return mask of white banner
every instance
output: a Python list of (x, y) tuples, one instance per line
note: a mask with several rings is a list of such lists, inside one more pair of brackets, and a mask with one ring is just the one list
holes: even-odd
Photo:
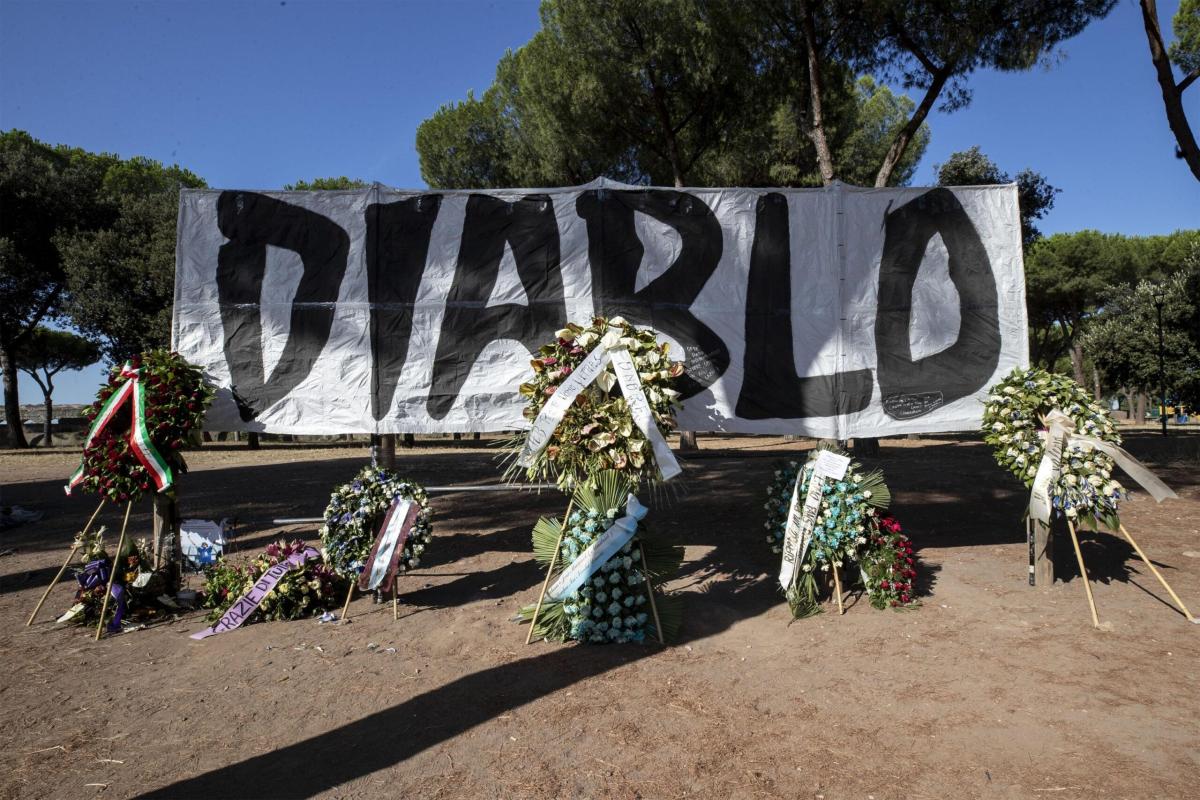
[(682, 430), (796, 434), (835, 438), (976, 429), (988, 385), (1029, 359), (1016, 187), (862, 189), (838, 185), (822, 189), (656, 189), (598, 181), (581, 187), (541, 190), (406, 192), (379, 186), (353, 191), (297, 192), (183, 190), (180, 203), (173, 347), (206, 370), (220, 388), (206, 428), (307, 434), (490, 431), (528, 428), (517, 387), (531, 376), (530, 356), (569, 321), (585, 323), (596, 313), (655, 328), (684, 362)]

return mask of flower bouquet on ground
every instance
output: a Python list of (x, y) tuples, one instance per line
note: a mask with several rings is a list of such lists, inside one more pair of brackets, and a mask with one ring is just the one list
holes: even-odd
[[(328, 564), (313, 559), (286, 573), (263, 598), (250, 620), (292, 620), (317, 615), (336, 606), (345, 582)], [(215, 622), (272, 567), (307, 548), (302, 540), (281, 541), (266, 546), (266, 550), (245, 565), (234, 564), (223, 558), (205, 569), (205, 583), (203, 589), (203, 606), (212, 610), (207, 617)]]
[[(577, 486), (565, 524), (557, 519), (542, 518), (533, 529), (534, 558), (545, 567), (552, 564), (561, 532), (561, 569), (549, 577), (554, 583), (538, 611), (533, 635), (560, 642), (571, 640), (592, 643), (642, 642), (649, 636), (656, 637), (654, 611), (661, 623), (663, 639), (676, 635), (683, 610), (680, 597), (662, 594), (661, 586), (679, 570), (684, 549), (664, 544), (649, 537), (638, 515), (646, 513), (631, 494), (635, 483), (619, 470), (601, 471), (594, 480)], [(632, 525), (634, 534), (600, 564), (590, 560), (596, 549), (590, 550), (611, 528)], [(553, 589), (581, 556), (594, 565), (594, 571), (582, 573), (578, 586), (555, 597)], [(536, 606), (525, 607), (518, 613), (521, 620), (532, 621)]]
[[(534, 431), (524, 431), (507, 444), (514, 451), (504, 477), (512, 479), (523, 473), (530, 482), (553, 478), (564, 492), (602, 470), (614, 470), (628, 477), (635, 487), (644, 482), (657, 483), (661, 465), (656, 463), (654, 446), (637, 423), (619, 383), (614, 363), (608, 362), (592, 381), (579, 391), (554, 429), (545, 431), (546, 437), (524, 466), (517, 462)], [(520, 394), (529, 399), (523, 415), (533, 423), (560, 387), (597, 347), (623, 348), (631, 358), (653, 422), (661, 435), (676, 428), (673, 415), (679, 403), (675, 383), (685, 370), (682, 362), (669, 359), (669, 343), (658, 343), (654, 330), (638, 329), (620, 317), (597, 317), (586, 327), (572, 323), (557, 332), (555, 341), (541, 347), (532, 362), (533, 378), (520, 386)]]
[(860, 573), (870, 604), (876, 609), (895, 608), (908, 608), (917, 605), (914, 588), (916, 558), (912, 544), (902, 532), (901, 525), (890, 513), (884, 512), (875, 517), (860, 562)]
[(364, 569), (372, 547), (390, 507), (397, 499), (413, 501), (418, 507), (416, 520), (405, 542), (398, 569), (400, 573), (417, 567), (432, 534), (432, 514), (424, 488), (418, 484), (404, 479), (391, 470), (370, 466), (363, 468), (352, 481), (335, 489), (324, 513), (324, 523), (320, 531), (324, 558), (339, 576), (354, 581)]
[[(807, 548), (802, 554), (793, 583), (784, 593), (794, 617), (803, 618), (820, 612), (819, 602), (834, 568), (850, 582), (854, 581), (854, 565), (873, 606), (880, 607), (908, 605), (914, 602), (911, 584), (915, 561), (910, 544), (893, 518), (879, 513), (890, 504), (891, 494), (880, 471), (863, 472), (860, 463), (851, 462), (842, 480), (825, 479), (820, 502)], [(829, 449), (845, 456), (833, 447), (813, 449), (807, 463), (788, 462), (775, 471), (764, 508), (767, 512), (766, 539), (773, 552), (781, 553), (793, 494), (797, 497), (798, 510), (802, 509), (813, 475), (813, 462), (822, 449)], [(893, 591), (896, 603), (891, 603), (889, 594), (881, 606), (875, 600)], [(906, 568), (903, 575), (892, 572), (902, 564)]]
[(105, 613), (105, 621), (110, 631), (120, 630), (123, 623), (155, 616), (166, 604), (158, 600), (166, 587), (165, 576), (152, 571), (145, 540), (136, 541), (127, 537), (115, 561), (117, 573), (113, 577), (114, 562), (103, 542), (105, 528), (101, 528), (78, 539), (75, 544), (80, 548), (81, 565), (74, 572), (78, 585), (73, 605), (56, 620), (61, 623), (95, 624), (104, 606), (104, 599), (112, 575), (112, 589)]
[(213, 391), (200, 370), (175, 353), (164, 350), (151, 350), (111, 369), (107, 383), (100, 388), (95, 402), (83, 413), (92, 421), (80, 466), (70, 480), (67, 493), (78, 487), (119, 503), (136, 502), (146, 494), (170, 488), (175, 474), (187, 471), (182, 450), (198, 442), (206, 407), (212, 399)]
[[(1116, 425), (1106, 411), (1070, 378), (1035, 368), (1017, 368), (993, 387), (985, 401), (983, 420), (984, 441), (993, 446), (994, 459), (1028, 487), (1032, 487), (1045, 450), (1043, 419), (1052, 411), (1060, 411), (1070, 417), (1078, 433), (1119, 446), (1121, 440)], [(1063, 453), (1060, 476), (1049, 487), (1050, 504), (1054, 512), (1073, 522), (1088, 516), (1114, 531), (1119, 525), (1118, 507), (1125, 489), (1112, 476), (1115, 465), (1112, 458), (1087, 444), (1071, 441)]]

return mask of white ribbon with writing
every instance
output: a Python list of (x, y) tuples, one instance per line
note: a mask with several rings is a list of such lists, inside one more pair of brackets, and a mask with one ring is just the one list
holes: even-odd
[(610, 329), (598, 344), (557, 388), (535, 419), (517, 462), (520, 466), (529, 467), (535, 457), (546, 447), (551, 436), (580, 392), (600, 377), (610, 360), (634, 422), (651, 445), (657, 465), (665, 482), (681, 473), (681, 469), (657, 426), (648, 402), (643, 392), (637, 369), (625, 346), (620, 343), (620, 331)]
[(407, 524), (412, 501), (396, 498), (388, 514), (386, 526), (380, 536), (380, 541), (370, 571), (367, 586), (369, 590), (377, 589), (382, 583), (390, 568), (397, 545), (402, 547), (409, 531)]
[(1043, 434), (1044, 442), (1044, 452), (1033, 482), (1029, 506), (1029, 517), (1044, 525), (1049, 523), (1051, 515), (1050, 487), (1057, 481), (1061, 473), (1061, 463), (1064, 452), (1074, 442), (1106, 454), (1158, 502), (1178, 496), (1147, 468), (1125, 450), (1115, 444), (1082, 434), (1076, 433), (1074, 421), (1060, 409), (1054, 409), (1044, 419), (1047, 429)]
[(803, 507), (798, 508), (799, 488), (803, 481), (803, 468), (797, 477), (788, 512), (779, 578), (780, 586), (787, 591), (793, 584), (797, 568), (803, 561), (811, 541), (822, 498), (826, 477), (837, 481), (844, 477), (850, 462), (849, 458), (823, 449), (813, 461), (813, 471)]
[(627, 499), (625, 515), (619, 518), (600, 536), (595, 539), (559, 576), (547, 591), (547, 597), (553, 601), (561, 601), (573, 593), (623, 547), (635, 534), (638, 522), (646, 515), (648, 510), (631, 494)]

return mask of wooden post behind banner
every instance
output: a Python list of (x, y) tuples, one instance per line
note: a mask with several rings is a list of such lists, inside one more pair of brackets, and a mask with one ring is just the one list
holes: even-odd
[(26, 627), (31, 625), (48, 597), (52, 589), (56, 585), (82, 545), (83, 539), (89, 531), (105, 503), (105, 498), (101, 498), (100, 503), (74, 541), (74, 546), (55, 577), (47, 587), (26, 623)]
[(573, 496), (568, 504), (567, 509), (560, 527), (560, 531), (550, 563), (532, 616), (526, 642), (526, 646), (531, 643), (538, 617), (554, 570), (573, 506)]
[(104, 627), (104, 620), (111, 591), (115, 578), (120, 567), (119, 562), (132, 505), (132, 500), (127, 506), (117, 546), (112, 557), (109, 580), (103, 598), (101, 612), (94, 640), (100, 640)]

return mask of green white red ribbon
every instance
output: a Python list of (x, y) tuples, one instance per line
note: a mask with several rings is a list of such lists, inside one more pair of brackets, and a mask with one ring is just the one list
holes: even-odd
[[(133, 453), (149, 473), (160, 493), (173, 485), (173, 476), (171, 468), (153, 444), (146, 422), (146, 410), (145, 387), (140, 380), (140, 369), (134, 369), (130, 362), (126, 362), (119, 375), (127, 380), (109, 398), (101, 408), (89, 431), (84, 443), (84, 452), (115, 417), (126, 401), (132, 401), (132, 417), (128, 437)], [(80, 466), (70, 478), (68, 485), (63, 488), (69, 496), (73, 488), (86, 478), (86, 466), (82, 461)]]

